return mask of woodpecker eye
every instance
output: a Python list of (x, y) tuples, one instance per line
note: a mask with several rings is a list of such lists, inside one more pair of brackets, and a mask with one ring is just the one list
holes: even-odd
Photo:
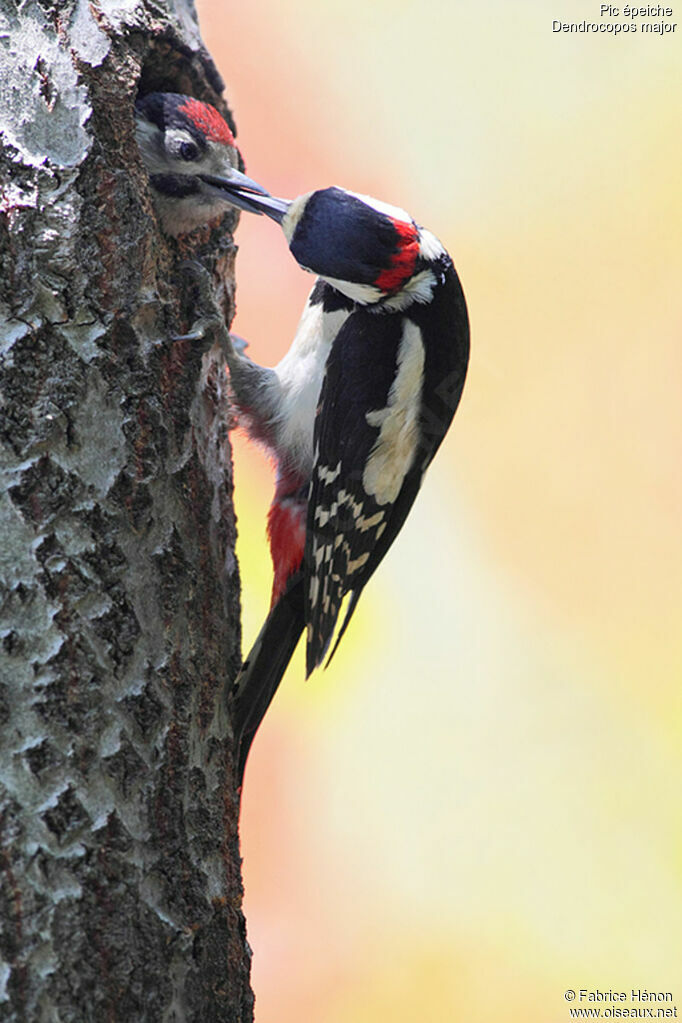
[(186, 161), (194, 161), (199, 157), (200, 153), (199, 147), (193, 142), (182, 142), (179, 147), (179, 154), (182, 159)]

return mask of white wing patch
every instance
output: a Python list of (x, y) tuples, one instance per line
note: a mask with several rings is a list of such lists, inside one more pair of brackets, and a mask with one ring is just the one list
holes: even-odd
[(397, 356), (397, 373), (388, 395), (388, 403), (385, 408), (368, 412), (365, 417), (369, 425), (381, 429), (363, 473), (363, 485), (367, 493), (373, 496), (378, 504), (393, 503), (397, 498), (405, 478), (415, 459), (419, 435), (419, 418), (422, 390), (425, 353), (420, 329), (416, 324), (406, 320)]

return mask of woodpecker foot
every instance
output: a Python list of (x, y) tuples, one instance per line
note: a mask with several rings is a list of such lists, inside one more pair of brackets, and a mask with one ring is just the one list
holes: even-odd
[(235, 351), (241, 356), (248, 346), (248, 342), (238, 335), (228, 332), (221, 311), (216, 303), (211, 276), (204, 266), (196, 261), (188, 260), (181, 263), (181, 269), (188, 271), (196, 283), (198, 293), (196, 305), (199, 315), (191, 331), (184, 335), (178, 336), (176, 340), (202, 341), (206, 336), (212, 336), (227, 355)]
[(203, 265), (193, 260), (185, 260), (179, 266), (192, 278), (197, 290), (197, 297), (195, 307), (198, 315), (191, 330), (185, 334), (176, 336), (174, 340), (202, 341), (209, 338), (221, 348), (227, 357), (235, 351), (242, 351), (246, 344), (242, 339), (238, 339), (239, 343), (235, 345), (225, 323), (223, 315), (216, 301), (211, 275)]
[[(216, 329), (216, 325), (212, 317), (202, 317), (195, 322), (194, 328), (190, 331), (182, 335), (173, 335), (173, 341), (202, 341)], [(240, 336), (230, 332), (229, 331), (228, 335), (230, 347), (241, 356), (249, 346), (248, 342)], [(221, 345), (223, 340), (221, 331), (218, 340)]]

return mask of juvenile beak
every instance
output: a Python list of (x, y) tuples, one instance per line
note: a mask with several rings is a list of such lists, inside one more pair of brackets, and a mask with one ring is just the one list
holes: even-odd
[(231, 170), (229, 177), (206, 174), (199, 175), (200, 179), (208, 186), (209, 190), (225, 201), (236, 207), (254, 212), (248, 201), (249, 197), (257, 195), (268, 196), (268, 192), (259, 184), (237, 170)]
[(259, 184), (238, 171), (232, 171), (230, 177), (221, 177), (210, 175), (201, 175), (201, 179), (227, 202), (236, 207), (257, 214), (264, 213), (280, 224), (290, 205), (290, 201), (273, 197)]

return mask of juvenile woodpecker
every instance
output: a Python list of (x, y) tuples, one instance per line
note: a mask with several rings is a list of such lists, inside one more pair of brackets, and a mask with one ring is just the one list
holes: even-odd
[[(351, 595), (332, 653), (345, 631), (362, 592), (405, 521), (428, 466), (445, 435), (460, 400), (469, 360), (469, 325), (464, 295), (451, 259), (438, 239), (400, 208), (336, 187), (310, 192), (292, 201), (273, 197), (252, 181), (242, 182), (228, 175), (220, 183), (220, 200), (256, 213), (261, 211), (281, 225), (293, 256), (302, 268), (317, 275), (291, 347), (279, 364), (271, 369), (258, 366), (225, 339), (231, 383), (241, 425), (270, 451), (276, 463), (276, 490), (267, 521), (274, 574), (271, 610), (234, 686), (231, 699), (240, 786), (250, 745), (302, 634), (306, 632), (306, 674), (321, 664), (331, 645), (345, 596)], [(153, 177), (166, 177), (156, 162), (152, 169)], [(185, 203), (190, 195), (183, 184), (178, 191)]]
[[(158, 216), (165, 232), (172, 235), (184, 234), (225, 212), (227, 207), (234, 206), (243, 209), (251, 209), (247, 196), (252, 192), (268, 195), (266, 190), (235, 168), (239, 158), (232, 130), (215, 108), (191, 97), (179, 94), (156, 92), (140, 97), (136, 103), (136, 135), (139, 148), (149, 174)], [(244, 195), (226, 194), (227, 184), (241, 188)]]

